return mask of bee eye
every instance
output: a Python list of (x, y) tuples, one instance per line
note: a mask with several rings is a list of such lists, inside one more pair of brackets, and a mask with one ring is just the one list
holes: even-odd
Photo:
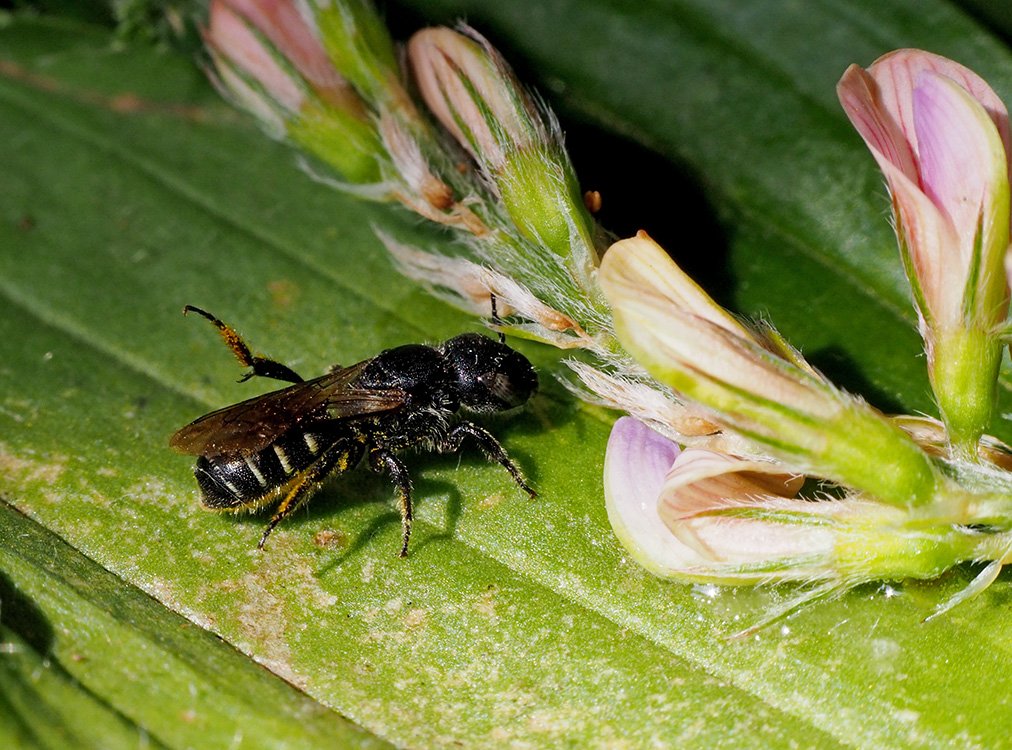
[(513, 404), (515, 400), (512, 384), (508, 376), (502, 373), (496, 372), (483, 374), (479, 380), (488, 390), (491, 395), (508, 404)]

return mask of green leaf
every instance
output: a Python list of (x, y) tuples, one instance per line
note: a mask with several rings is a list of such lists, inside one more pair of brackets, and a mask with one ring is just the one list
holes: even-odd
[[(188, 60), (139, 46), (113, 45), (106, 31), (74, 23), (14, 16), (0, 31), (0, 493), (24, 515), (0, 513), (0, 597), (35, 615), (3, 621), (29, 648), (4, 674), (7, 706), (28, 690), (71, 693), (64, 726), (91, 711), (111, 747), (143, 731), (168, 748), (204, 744), (334, 746), (385, 740), (400, 746), (600, 745), (733, 747), (842, 746), (999, 746), (1006, 741), (1007, 578), (942, 619), (921, 626), (920, 619), (975, 575), (968, 567), (938, 582), (860, 589), (741, 643), (723, 640), (793, 591), (714, 591), (655, 580), (630, 562), (608, 528), (599, 482), (611, 415), (575, 403), (550, 375), (559, 371), (556, 352), (524, 345), (543, 373), (544, 391), (524, 415), (489, 423), (540, 490), (534, 502), (479, 456), (407, 458), (416, 478), (419, 520), (408, 559), (397, 559), (400, 525), (387, 480), (362, 471), (339, 479), (256, 551), (264, 519), (215, 515), (200, 510), (188, 460), (167, 450), (168, 435), (201, 413), (253, 395), (268, 385), (233, 382), (242, 374), (207, 322), (179, 314), (183, 303), (198, 304), (237, 326), (252, 344), (309, 376), (407, 341), (433, 341), (480, 326), (424, 295), (394, 273), (372, 227), (421, 243), (443, 241), (395, 209), (361, 203), (313, 183), (293, 166), (293, 157), (220, 103)], [(650, 146), (659, 172), (686, 171), (720, 218), (720, 233), (696, 237), (702, 221), (672, 192), (664, 214), (625, 218), (678, 241), (668, 243), (680, 257), (703, 252), (725, 299), (742, 312), (762, 311), (833, 376), (885, 407), (932, 410), (880, 180), (834, 102), (833, 84), (846, 65), (906, 44), (924, 45), (976, 68), (1009, 100), (1012, 60), (1007, 49), (944, 2), (827, 2), (816, 4), (563, 1), (488, 4), (448, 1), (417, 3), (433, 21), (466, 14), (575, 116)], [(620, 174), (621, 158), (603, 195), (665, 191), (641, 172)], [(35, 724), (4, 719), (0, 743), (25, 741)], [(48, 686), (25, 678), (31, 659), (48, 661)]]
[[(147, 740), (153, 748), (159, 746), (108, 708), (105, 703), (88, 690), (68, 677), (60, 667), (54, 665), (13, 631), (0, 626), (0, 647), (3, 658), (0, 664), (0, 734), (6, 741), (5, 747), (24, 748), (132, 748)], [(11, 597), (8, 590), (4, 599)]]
[(249, 747), (387, 747), (382, 743), (271, 676), (225, 644), (106, 571), (54, 535), (4, 504), (0, 504), (0, 537), (16, 542), (0, 549), (0, 593), (3, 597), (3, 659), (0, 663), (0, 683), (10, 730), (0, 724), (1, 737), (30, 737), (38, 746), (55, 748), (173, 747), (226, 747), (233, 743)]

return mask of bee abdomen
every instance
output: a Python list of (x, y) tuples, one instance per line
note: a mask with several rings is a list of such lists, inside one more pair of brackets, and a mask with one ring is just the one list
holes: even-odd
[(266, 448), (252, 455), (228, 454), (211, 457), (199, 457), (194, 468), (194, 473), (201, 492), (203, 504), (208, 508), (220, 510), (232, 510), (256, 505), (275, 494), (294, 476), (309, 468), (326, 445), (320, 435), (299, 430), (291, 430)]

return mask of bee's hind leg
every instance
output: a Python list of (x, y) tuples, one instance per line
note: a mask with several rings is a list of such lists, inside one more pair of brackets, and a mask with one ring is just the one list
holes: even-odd
[(342, 473), (352, 467), (361, 459), (364, 449), (357, 443), (351, 446), (336, 444), (326, 451), (312, 464), (288, 482), (287, 491), (275, 511), (260, 539), (257, 548), (262, 549), (273, 530), (280, 522), (308, 501), (326, 477), (332, 472)]
[(305, 382), (303, 378), (287, 366), (270, 358), (254, 355), (237, 331), (210, 313), (200, 308), (187, 304), (183, 309), (184, 315), (190, 312), (197, 313), (215, 325), (225, 343), (243, 366), (250, 367), (251, 371), (245, 374), (238, 382), (244, 382), (255, 376), (260, 376), (293, 383)]

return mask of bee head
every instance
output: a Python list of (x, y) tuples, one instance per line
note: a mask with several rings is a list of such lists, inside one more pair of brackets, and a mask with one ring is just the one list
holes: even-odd
[(456, 374), (460, 395), (460, 404), (473, 411), (483, 413), (507, 410), (522, 405), (536, 392), (538, 385), (537, 375), (531, 363), (521, 354), (503, 343), (475, 333), (457, 335), (443, 344), (441, 350)]

